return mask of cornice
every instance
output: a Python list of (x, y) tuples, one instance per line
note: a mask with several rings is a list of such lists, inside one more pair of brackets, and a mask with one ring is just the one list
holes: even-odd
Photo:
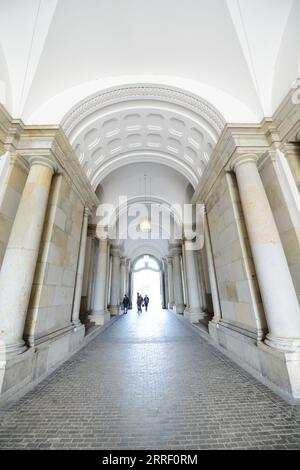
[(17, 150), (20, 155), (27, 159), (36, 156), (53, 159), (57, 167), (57, 172), (64, 174), (84, 204), (91, 209), (92, 207), (97, 206), (99, 202), (97, 197), (92, 189), (90, 184), (79, 163), (77, 158), (64, 133), (59, 126), (26, 126), (20, 138)]
[[(299, 92), (296, 87), (292, 87), (275, 112), (273, 118), (274, 124), (278, 130), (279, 136), (281, 141), (288, 142), (300, 142), (300, 104), (295, 98), (295, 94), (299, 95)], [(294, 83), (299, 83), (299, 79)]]
[(82, 201), (84, 205), (91, 209), (100, 203), (79, 163), (77, 158), (65, 134), (60, 126), (52, 125), (44, 126), (26, 125), (20, 120), (13, 119), (7, 111), (4, 106), (0, 104), (0, 152), (10, 151), (15, 161), (18, 157), (24, 168), (28, 168), (30, 164), (30, 160), (39, 158), (41, 162), (46, 161), (59, 173), (63, 173)]
[(224, 129), (216, 146), (213, 151), (203, 175), (201, 181), (192, 198), (192, 203), (202, 202), (206, 202), (208, 195), (214, 186), (221, 172), (232, 171), (231, 164), (231, 160), (243, 154), (251, 154), (255, 153), (259, 157), (266, 152), (269, 146), (268, 140), (261, 124), (250, 124), (252, 125), (243, 124), (239, 125), (227, 124)]
[(9, 151), (13, 152), (17, 147), (20, 136), (25, 126), (21, 119), (13, 119), (2, 104), (0, 104), (0, 152), (5, 151)]
[(297, 146), (300, 141), (300, 104), (293, 101), (293, 96), (296, 88), (292, 88), (286, 96), (272, 117), (266, 117), (258, 124), (227, 124), (224, 128), (217, 144), (214, 149), (198, 186), (195, 191), (192, 202), (205, 202), (209, 194), (222, 171), (231, 171), (230, 164), (230, 160), (240, 154), (247, 153), (255, 153), (258, 158), (259, 166), (263, 165), (267, 158), (271, 158), (272, 153), (277, 149), (295, 151), (297, 147), (289, 147), (293, 144)]

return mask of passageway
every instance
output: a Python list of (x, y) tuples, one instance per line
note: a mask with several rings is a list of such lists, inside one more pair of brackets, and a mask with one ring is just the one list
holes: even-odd
[(210, 345), (190, 326), (170, 312), (150, 309), (148, 313), (143, 312), (139, 317), (134, 310), (122, 316), (97, 337), (83, 350), (74, 356), (37, 387), (9, 409), (2, 412), (0, 431), (0, 448), (29, 449), (37, 448), (148, 449), (175, 449), (240, 448), (247, 449), (300, 448), (300, 408), (288, 405), (265, 387), (236, 366)]

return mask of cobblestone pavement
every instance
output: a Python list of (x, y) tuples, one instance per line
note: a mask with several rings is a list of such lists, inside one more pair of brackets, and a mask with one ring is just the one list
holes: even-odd
[(63, 448), (124, 449), (239, 449), (300, 449), (300, 407), (289, 405), (232, 363), (170, 312), (149, 312), (138, 317), (134, 311), (122, 317), (32, 391), (3, 413), (1, 417), (0, 436), (0, 449), (59, 449)]

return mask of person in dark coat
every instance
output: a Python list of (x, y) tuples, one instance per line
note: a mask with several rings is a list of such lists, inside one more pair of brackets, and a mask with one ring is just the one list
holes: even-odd
[(146, 294), (144, 298), (144, 303), (146, 312), (148, 310), (149, 298), (147, 294)]
[(130, 306), (130, 301), (127, 295), (128, 294), (125, 294), (122, 302), (124, 310), (124, 314), (127, 314), (129, 306)]
[(143, 298), (138, 292), (137, 295), (137, 303), (138, 313), (142, 313), (142, 308)]

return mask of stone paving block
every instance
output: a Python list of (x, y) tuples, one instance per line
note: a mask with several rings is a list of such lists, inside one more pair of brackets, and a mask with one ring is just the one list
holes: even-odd
[(138, 318), (134, 311), (121, 318), (19, 401), (0, 414), (0, 449), (9, 449), (170, 449), (196, 450), (202, 449), (300, 449), (300, 407), (288, 404), (229, 360), (171, 313), (164, 311), (149, 311)]

